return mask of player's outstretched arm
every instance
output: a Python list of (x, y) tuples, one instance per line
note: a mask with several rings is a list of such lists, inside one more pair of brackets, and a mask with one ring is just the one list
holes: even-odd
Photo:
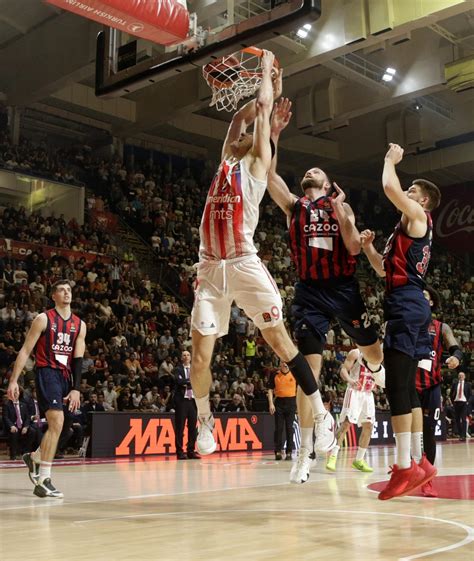
[(444, 347), (449, 350), (450, 355), (445, 362), (449, 369), (454, 369), (458, 367), (463, 358), (462, 352), (456, 339), (449, 325), (443, 322), (442, 327), (442, 332)]
[(19, 395), (18, 379), (22, 372), (29, 357), (42, 333), (46, 329), (47, 323), (47, 318), (45, 313), (40, 313), (34, 320), (26, 336), (24, 343), (17, 356), (9, 383), (7, 391), (8, 398), (12, 400), (12, 401), (18, 399)]
[(254, 125), (253, 144), (251, 151), (251, 155), (253, 159), (250, 165), (250, 172), (256, 177), (260, 179), (266, 178), (271, 164), (270, 129), (270, 118), (273, 105), (273, 99), (274, 95), (272, 79), (272, 74), (274, 59), (274, 54), (264, 49), (262, 57), (262, 79), (256, 100), (256, 116)]
[(274, 106), (271, 121), (271, 138), (274, 144), (275, 149), (275, 153), (272, 160), (268, 178), (268, 191), (271, 197), (274, 201), (283, 211), (287, 216), (291, 216), (297, 197), (289, 189), (285, 182), (276, 172), (277, 163), (278, 143), (281, 132), (286, 128), (292, 116), (291, 109), (292, 102), (286, 98), (281, 98)]
[(360, 235), (361, 246), (369, 261), (372, 267), (375, 271), (381, 278), (387, 276), (383, 267), (383, 262), (382, 255), (379, 253), (377, 251), (373, 245), (373, 241), (375, 237), (375, 233), (370, 230), (364, 230)]
[(395, 166), (402, 160), (404, 150), (398, 144), (390, 143), (389, 148), (385, 156), (382, 180), (384, 191), (389, 200), (411, 221), (419, 221), (426, 225), (426, 217), (423, 209), (419, 203), (408, 198), (406, 194), (403, 190), (396, 172)]
[(360, 234), (355, 224), (355, 217), (350, 205), (344, 202), (345, 200), (345, 194), (339, 186), (335, 183), (332, 184), (337, 193), (335, 197), (331, 198), (331, 204), (334, 210), (339, 223), (340, 230), (342, 238), (348, 252), (352, 255), (358, 255), (361, 250)]

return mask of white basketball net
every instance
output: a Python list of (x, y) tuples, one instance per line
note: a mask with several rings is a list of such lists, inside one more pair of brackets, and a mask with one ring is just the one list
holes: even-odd
[(209, 106), (215, 106), (217, 110), (233, 111), (237, 109), (238, 102), (241, 100), (251, 96), (257, 91), (260, 85), (262, 77), (261, 56), (241, 50), (235, 53), (223, 57), (204, 66), (203, 69), (203, 75), (205, 79), (212, 91), (212, 99)]

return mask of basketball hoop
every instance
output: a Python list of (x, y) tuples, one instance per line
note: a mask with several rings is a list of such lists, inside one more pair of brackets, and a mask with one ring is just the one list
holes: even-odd
[[(253, 95), (260, 87), (262, 76), (261, 60), (263, 53), (262, 49), (254, 47), (248, 47), (234, 53), (220, 58), (207, 64), (203, 68), (203, 76), (212, 91), (212, 98), (210, 106), (215, 106), (218, 111), (224, 110), (229, 111), (236, 110), (239, 101)], [(274, 69), (278, 70), (279, 66), (278, 59), (274, 59)]]

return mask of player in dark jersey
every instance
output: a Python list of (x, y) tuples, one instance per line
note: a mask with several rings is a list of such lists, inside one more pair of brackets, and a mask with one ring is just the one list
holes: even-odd
[[(276, 158), (273, 159), (268, 182), (268, 190), (274, 201), (287, 214), (291, 253), (300, 280), (296, 283), (292, 312), (295, 334), (299, 349), (311, 365), (315, 379), (319, 380), (322, 361), (322, 354), (331, 319), (336, 319), (358, 346), (371, 371), (376, 372), (381, 369), (382, 353), (377, 334), (371, 323), (355, 277), (356, 261), (355, 256), (360, 253), (360, 235), (356, 227), (354, 213), (347, 203), (343, 192), (335, 183), (336, 197), (327, 196), (332, 186), (325, 172), (318, 168), (313, 168), (307, 171), (301, 183), (304, 196), (300, 197), (293, 195), (283, 180), (276, 172)], [(297, 403), (302, 439), (298, 460), (289, 479), (295, 483), (303, 483), (309, 476), (313, 446), (313, 424), (316, 438), (315, 447), (318, 452), (325, 453), (332, 449), (336, 443), (333, 417), (328, 414), (319, 395), (317, 414), (314, 420), (307, 399), (298, 388)], [(272, 119), (272, 139), (276, 146), (281, 132), (287, 125), (291, 117), (291, 102), (284, 98), (276, 104)]]
[(405, 193), (394, 169), (403, 157), (403, 148), (391, 143), (385, 159), (382, 181), (385, 194), (403, 215), (386, 245), (383, 256), (376, 251), (373, 245), (374, 233), (368, 230), (361, 233), (362, 246), (371, 264), (377, 273), (386, 279), (386, 289), (384, 307), (386, 326), (384, 345), (384, 357), (386, 373), (386, 391), (390, 404), (393, 431), (396, 439), (397, 464), (393, 466), (391, 478), (387, 486), (379, 495), (379, 499), (384, 500), (403, 495), (426, 483), (436, 475), (436, 471), (422, 452), (422, 435), (423, 425), (422, 412), (415, 384), (416, 369), (419, 359), (430, 357), (430, 345), (428, 330), (431, 320), (430, 306), (423, 295), (424, 280), (430, 259), (432, 236), (432, 223), (430, 212), (440, 204), (440, 192), (436, 185), (424, 179), (416, 179)]
[[(458, 367), (462, 358), (462, 353), (450, 327), (437, 319), (433, 319), (428, 330), (431, 348), (431, 354), (429, 359), (423, 359), (419, 361), (416, 376), (416, 389), (420, 400), (423, 416), (423, 448), (429, 462), (434, 465), (436, 456), (436, 447), (435, 430), (441, 409), (442, 354), (445, 349), (449, 351), (450, 355), (445, 362), (449, 369), (454, 369)], [(433, 287), (427, 286), (423, 293), (430, 305), (432, 311), (436, 311), (439, 306), (439, 296)], [(432, 480), (422, 486), (421, 491), (425, 497), (438, 497)]]
[(23, 459), (29, 470), (29, 475), (34, 487), (34, 494), (39, 497), (63, 498), (63, 494), (55, 488), (51, 481), (51, 468), (64, 422), (63, 402), (67, 403), (70, 412), (74, 413), (80, 405), (80, 394), (78, 390), (81, 380), (82, 361), (85, 349), (86, 324), (71, 312), (72, 289), (68, 280), (58, 280), (52, 287), (51, 297), (55, 304), (54, 308), (38, 315), (33, 322), (15, 362), (7, 392), (10, 399), (17, 399), (19, 394), (18, 379), (31, 352), (35, 349), (36, 369), (36, 386), (40, 410), (45, 413), (49, 428), (44, 435), (39, 449), (35, 452), (23, 455)]

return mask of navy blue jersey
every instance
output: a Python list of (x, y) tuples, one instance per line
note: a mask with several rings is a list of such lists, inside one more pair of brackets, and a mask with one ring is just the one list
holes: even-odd
[(356, 263), (354, 256), (350, 255), (345, 246), (340, 231), (339, 224), (328, 196), (323, 196), (313, 201), (305, 196), (296, 201), (290, 221), (289, 233), (292, 258), (296, 266), (299, 277), (302, 281), (315, 280), (326, 280), (336, 278), (350, 277), (355, 273)]
[(388, 240), (383, 253), (383, 266), (386, 273), (386, 292), (390, 293), (396, 288), (409, 285), (416, 286), (423, 290), (425, 287), (425, 278), (429, 263), (431, 254), (432, 236), (432, 220), (429, 212), (425, 211), (427, 218), (427, 230), (425, 235), (421, 238), (414, 238), (409, 236), (403, 231), (401, 221), (397, 224), (393, 233)]

